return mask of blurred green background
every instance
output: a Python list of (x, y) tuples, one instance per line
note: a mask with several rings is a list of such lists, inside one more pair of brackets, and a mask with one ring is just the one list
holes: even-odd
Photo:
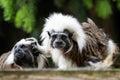
[(37, 38), (38, 40), (44, 23), (45, 17), (46, 19), (49, 15), (50, 14), (54, 12), (61, 12), (65, 14), (69, 14), (72, 15), (77, 18), (80, 22), (85, 22), (88, 17), (92, 19), (99, 27), (104, 29), (105, 32), (109, 34), (109, 35), (116, 43), (120, 44), (120, 33), (119, 28), (120, 20), (120, 0), (0, 0), (0, 54), (1, 54), (10, 50), (11, 50), (15, 43), (18, 41), (22, 38), (30, 37), (32, 36)]

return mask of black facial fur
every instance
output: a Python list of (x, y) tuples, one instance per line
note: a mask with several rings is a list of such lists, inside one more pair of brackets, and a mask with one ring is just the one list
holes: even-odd
[(64, 49), (64, 50), (69, 48), (71, 45), (72, 37), (73, 33), (71, 33), (67, 30), (65, 30), (62, 32), (56, 32), (53, 30), (50, 32), (48, 32), (49, 38), (50, 36), (51, 44), (51, 45), (53, 48)]
[(32, 43), (29, 45), (22, 44), (20, 45), (16, 45), (14, 48), (14, 52), (15, 60), (14, 58), (15, 63), (24, 68), (37, 67), (38, 66), (37, 62), (36, 58), (37, 60), (37, 57), (39, 54), (40, 53), (38, 49), (37, 51), (36, 47), (35, 49), (36, 43), (35, 41), (34, 43)]

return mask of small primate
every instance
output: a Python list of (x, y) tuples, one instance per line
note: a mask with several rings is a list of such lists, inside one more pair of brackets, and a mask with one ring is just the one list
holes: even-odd
[(46, 54), (51, 57), (53, 61), (59, 69), (64, 69), (75, 68), (91, 66), (89, 67), (95, 67), (95, 69), (105, 68), (110, 67), (113, 63), (115, 56), (118, 52), (118, 49), (116, 44), (100, 29), (99, 29), (91, 19), (88, 19), (88, 22), (83, 23), (83, 25), (80, 24), (77, 19), (69, 15), (64, 15), (60, 13), (55, 13), (51, 15), (46, 19), (43, 30), (41, 34), (42, 45), (40, 46), (39, 47), (40, 51), (45, 54)]
[(47, 67), (48, 63), (47, 62), (47, 58), (42, 54), (41, 53), (38, 49), (39, 44), (38, 43), (36, 39), (34, 38), (25, 38), (27, 39), (22, 39), (15, 44), (12, 50), (7, 53), (4, 53), (0, 58), (0, 68), (1, 70), (10, 69), (15, 69), (30, 68), (37, 68), (41, 69)]

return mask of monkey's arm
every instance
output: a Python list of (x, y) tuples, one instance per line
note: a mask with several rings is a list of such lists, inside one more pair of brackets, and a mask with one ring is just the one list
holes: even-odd
[(50, 48), (46, 48), (48, 47), (38, 45), (38, 48), (42, 54), (47, 55), (45, 56), (50, 57), (51, 53), (50, 55)]

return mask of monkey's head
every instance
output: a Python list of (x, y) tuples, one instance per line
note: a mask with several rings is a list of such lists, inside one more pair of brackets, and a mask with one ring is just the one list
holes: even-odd
[(13, 49), (14, 55), (14, 61), (15, 63), (23, 68), (37, 67), (38, 66), (37, 61), (37, 57), (40, 53), (40, 52), (37, 47), (37, 43), (36, 39), (32, 38), (28, 38), (20, 40), (18, 43), (17, 42)]
[(55, 48), (60, 49), (65, 51), (69, 51), (67, 50), (71, 49), (72, 45), (73, 47), (72, 41), (72, 37), (73, 33), (71, 33), (66, 29), (62, 32), (55, 32), (53, 29), (50, 33), (48, 30), (48, 34), (50, 39), (50, 44), (52, 48)]

